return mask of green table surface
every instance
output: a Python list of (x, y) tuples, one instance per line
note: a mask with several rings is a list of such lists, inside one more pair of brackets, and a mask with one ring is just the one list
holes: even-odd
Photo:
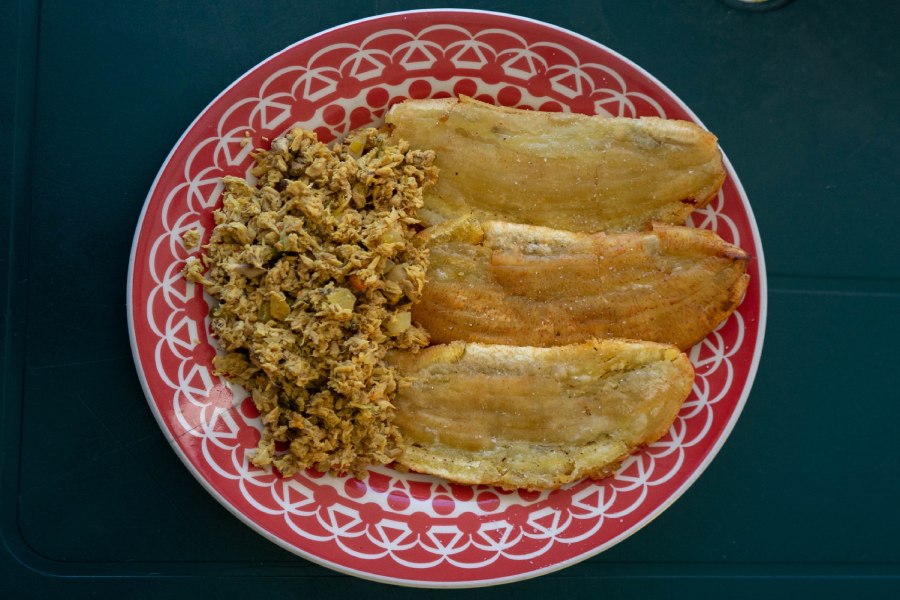
[(302, 597), (335, 592), (397, 598), (423, 593), (355, 579), (308, 562), (270, 543), (232, 516), (198, 484), (169, 447), (148, 408), (133, 365), (126, 324), (125, 283), (132, 235), (147, 192), (164, 158), (187, 125), (216, 94), (258, 61), (309, 34), (357, 18), (404, 9), (452, 6), (516, 13), (561, 26), (602, 42), (647, 69), (679, 95), (716, 134), (744, 183), (759, 225), (769, 271), (768, 326), (759, 373), (743, 415), (715, 461), (683, 497), (650, 524), (607, 552), (565, 570), (526, 582), (455, 593), (484, 597), (510, 592), (522, 597), (764, 597), (900, 597), (900, 461), (896, 433), (900, 417), (900, 197), (900, 2), (796, 0), (782, 9), (754, 14), (714, 0), (501, 2), (287, 1), (113, 2), (6, 1), (0, 22), (0, 111), (3, 250), (0, 254), (3, 359), (0, 434), (0, 592), (1, 597)]

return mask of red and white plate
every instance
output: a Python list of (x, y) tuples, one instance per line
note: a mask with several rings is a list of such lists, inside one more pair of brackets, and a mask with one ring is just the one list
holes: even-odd
[(724, 188), (710, 206), (693, 214), (692, 225), (710, 229), (753, 254), (750, 288), (742, 305), (725, 324), (689, 352), (697, 373), (693, 392), (666, 437), (627, 460), (615, 476), (602, 482), (581, 482), (551, 493), (507, 492), (485, 486), (458, 486), (435, 478), (373, 468), (365, 480), (306, 472), (289, 479), (253, 467), (247, 459), (259, 439), (260, 421), (251, 401), (212, 372), (214, 350), (203, 292), (179, 276), (185, 260), (200, 250), (185, 251), (180, 236), (195, 227), (208, 239), (225, 175), (245, 176), (251, 161), (250, 153), (296, 124), (316, 130), (324, 141), (380, 119), (390, 105), (405, 98), (445, 97), (462, 93), (503, 105), (634, 117), (649, 115), (698, 121), (695, 115), (661, 83), (629, 60), (594, 41), (550, 25), (510, 15), (464, 10), (434, 10), (384, 15), (344, 25), (302, 40), (258, 64), (217, 97), (188, 128), (164, 163), (150, 191), (136, 231), (129, 270), (128, 309), (133, 353), (148, 401), (170, 443), (201, 484), (240, 519), (277, 544), (308, 559), (343, 572), (385, 582), (426, 587), (464, 587), (514, 581), (560, 569), (610, 548), (650, 521), (685, 491), (706, 467), (729, 434), (748, 396), (762, 346), (766, 309), (766, 279), (761, 244), (749, 203), (730, 164)]

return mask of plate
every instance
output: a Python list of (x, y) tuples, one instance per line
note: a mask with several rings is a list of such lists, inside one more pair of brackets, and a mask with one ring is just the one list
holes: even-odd
[(700, 121), (676, 96), (640, 67), (599, 43), (551, 25), (506, 14), (458, 10), (430, 10), (383, 15), (343, 25), (298, 42), (257, 65), (218, 96), (188, 128), (165, 161), (149, 193), (135, 235), (129, 270), (128, 317), (135, 362), (149, 403), (167, 439), (194, 476), (229, 510), (268, 539), (303, 557), (339, 571), (384, 582), (425, 587), (466, 587), (520, 580), (565, 567), (607, 549), (646, 524), (685, 491), (711, 461), (734, 425), (749, 393), (762, 347), (765, 319), (765, 270), (759, 236), (750, 206), (732, 167), (717, 199), (692, 216), (692, 225), (709, 229), (752, 253), (751, 283), (744, 302), (727, 322), (688, 352), (697, 372), (694, 389), (667, 436), (624, 462), (615, 476), (601, 482), (584, 481), (550, 493), (508, 492), (485, 486), (458, 486), (430, 477), (375, 467), (364, 480), (305, 472), (288, 479), (251, 466), (248, 459), (258, 440), (261, 427), (257, 412), (246, 394), (214, 375), (211, 362), (215, 352), (203, 293), (179, 275), (185, 260), (200, 249), (184, 250), (181, 234), (197, 228), (207, 239), (225, 175), (246, 176), (252, 152), (296, 124), (315, 130), (324, 141), (380, 119), (389, 106), (407, 97), (420, 98), (465, 94), (502, 105), (636, 117), (649, 115)]

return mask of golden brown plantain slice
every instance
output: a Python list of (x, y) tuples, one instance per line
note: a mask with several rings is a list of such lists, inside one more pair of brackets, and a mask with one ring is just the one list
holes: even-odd
[(429, 267), (421, 301), (413, 307), (413, 319), (428, 331), (434, 344), (457, 340), (529, 346), (549, 346), (576, 343), (592, 337), (640, 339), (672, 344), (685, 350), (701, 340), (732, 314), (742, 300), (750, 278), (746, 271), (749, 255), (709, 231), (677, 226), (655, 224), (649, 232), (580, 234), (527, 225), (493, 222), (480, 223), (470, 215), (448, 221), (419, 233), (421, 241), (429, 248)]
[(427, 348), (417, 353), (395, 353), (388, 357), (412, 383), (398, 392), (395, 423), (403, 435), (403, 452), (397, 463), (402, 467), (466, 484), (487, 484), (510, 488), (549, 489), (586, 477), (601, 478), (612, 474), (627, 454), (664, 436), (692, 388), (693, 370), (687, 357), (671, 345), (617, 340), (593, 340), (575, 345), (541, 348), (455, 342)]
[(413, 147), (434, 149), (441, 178), (425, 195), (425, 208), (418, 213), (427, 225), (472, 211), (480, 218), (546, 226), (574, 231), (610, 231), (639, 229), (650, 221), (683, 224), (690, 212), (708, 203), (722, 185), (725, 172), (715, 136), (690, 122), (646, 117), (638, 119), (530, 111), (491, 106), (464, 96), (458, 99), (411, 100), (393, 106), (385, 118), (397, 137), (410, 141)]

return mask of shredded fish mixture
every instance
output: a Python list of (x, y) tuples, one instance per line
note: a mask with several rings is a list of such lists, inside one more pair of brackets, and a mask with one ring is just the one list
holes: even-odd
[(298, 129), (273, 141), (271, 149), (254, 154), (256, 186), (236, 177), (225, 177), (223, 207), (214, 214), (216, 226), (200, 260), (190, 260), (183, 271), (186, 278), (202, 285), (218, 303), (210, 312), (212, 327), (224, 352), (213, 361), (218, 373), (249, 390), (266, 426), (252, 461), (257, 467), (275, 466), (285, 477), (310, 466), (320, 471), (361, 473), (368, 465), (389, 463), (399, 455), (401, 436), (393, 421), (395, 410), (392, 401), (402, 380), (396, 370), (382, 361), (388, 349), (416, 350), (429, 344), (426, 331), (411, 322), (410, 306), (420, 298), (425, 278), (427, 253), (412, 243), (424, 189), (438, 178), (432, 151), (410, 150), (408, 143), (391, 141), (371, 127), (351, 135), (342, 143), (329, 146), (318, 141), (314, 133)]

